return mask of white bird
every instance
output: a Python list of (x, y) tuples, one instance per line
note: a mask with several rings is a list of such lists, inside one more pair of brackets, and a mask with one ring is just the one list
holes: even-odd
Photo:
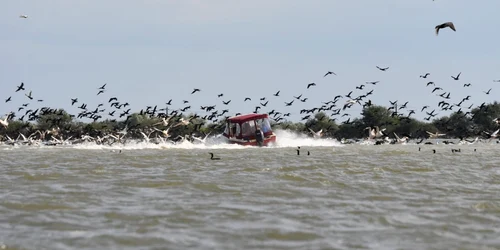
[(122, 138), (127, 134), (128, 129), (128, 125), (126, 125), (124, 129), (116, 133), (121, 134), (123, 135)]
[(155, 130), (162, 133), (165, 138), (169, 138), (171, 135), (170, 136), (169, 131), (170, 127), (165, 130), (160, 130), (156, 128), (152, 128)]
[(500, 129), (497, 129), (497, 130), (492, 133), (491, 133), (484, 131), (482, 132), (489, 135), (490, 137), (490, 139), (497, 138), (498, 134), (498, 133), (500, 130)]
[(323, 135), (323, 131), (321, 128), (320, 130), (316, 132), (314, 131), (310, 128), (308, 128), (313, 135), (314, 138), (321, 138)]
[(405, 136), (402, 138), (401, 138), (394, 132), (393, 131), (394, 136), (395, 136), (397, 141), (395, 142), (401, 144), (408, 142), (407, 141), (408, 137), (406, 136)]
[(142, 131), (140, 132), (143, 136), (145, 141), (148, 143), (150, 142), (150, 137), (152, 133), (157, 132), (153, 130), (152, 132), (151, 132), (147, 135), (143, 132)]
[(3, 119), (5, 120), (1, 120), (0, 118), (0, 125), (1, 125), (5, 128), (7, 128), (9, 124), (8, 120), (9, 116), (8, 116)]
[(161, 124), (165, 125), (163, 126), (168, 126), (168, 124), (169, 120), (174, 116), (169, 116), (171, 117), (166, 118), (168, 119), (162, 118), (162, 122), (160, 122), (152, 125), (155, 126)]
[(366, 127), (365, 130), (368, 130), (368, 139), (374, 139), (376, 136), (375, 129), (373, 129), (370, 127)]
[(430, 138), (435, 138), (446, 135), (447, 134), (440, 134), (439, 132), (433, 133), (432, 133), (428, 131), (425, 132), (429, 135)]
[(189, 120), (185, 120), (184, 118), (180, 118), (179, 122), (172, 127), (176, 127), (181, 125), (185, 125), (185, 126), (189, 124)]
[(208, 133), (208, 135), (207, 133), (203, 139), (193, 136), (190, 137), (193, 138), (195, 140), (199, 141), (199, 142), (204, 144), (206, 141), (206, 140), (210, 134), (211, 132)]
[(24, 19), (28, 18), (28, 15), (21, 15), (18, 17), (22, 18), (26, 18)]
[(387, 129), (385, 128), (381, 129), (377, 126), (375, 126), (375, 137), (378, 138), (383, 136), (386, 134), (382, 133)]

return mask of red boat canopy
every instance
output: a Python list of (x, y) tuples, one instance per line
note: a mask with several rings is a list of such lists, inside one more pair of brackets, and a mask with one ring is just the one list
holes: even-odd
[(228, 121), (232, 123), (242, 123), (248, 121), (260, 119), (268, 118), (268, 114), (249, 114), (245, 115), (241, 115), (228, 118)]

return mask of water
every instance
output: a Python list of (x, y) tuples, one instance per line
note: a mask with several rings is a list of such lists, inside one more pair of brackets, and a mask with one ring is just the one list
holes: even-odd
[[(83, 145), (56, 147), (0, 147), (0, 248), (13, 249), (500, 249), (500, 196), (499, 145), (486, 143), (470, 145), (340, 145), (332, 140), (318, 140), (281, 133), (277, 146), (269, 148), (252, 148), (221, 144), (208, 146), (184, 144), (175, 146), (138, 144), (110, 147)], [(210, 161), (208, 151), (220, 157), (221, 161)], [(451, 153), (452, 148), (461, 148), (461, 153)], [(296, 154), (297, 145), (301, 145), (301, 155)]]

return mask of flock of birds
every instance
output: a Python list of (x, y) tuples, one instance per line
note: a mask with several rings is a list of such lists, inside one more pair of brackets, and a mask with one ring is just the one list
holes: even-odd
[[(222, 122), (229, 117), (229, 109), (225, 108), (220, 109), (215, 105), (200, 106), (200, 110), (205, 114), (194, 113), (186, 116), (187, 112), (193, 112), (190, 102), (182, 99), (183, 108), (171, 109), (172, 99), (165, 103), (165, 108), (161, 108), (157, 105), (153, 106), (148, 106), (140, 110), (139, 114), (159, 119), (158, 123), (144, 129), (130, 127), (127, 122), (132, 116), (128, 102), (121, 102), (114, 96), (100, 103), (96, 107), (90, 108), (78, 98), (71, 98), (70, 103), (81, 111), (77, 114), (69, 116), (80, 119), (89, 119), (94, 122), (101, 121), (106, 118), (113, 122), (117, 119), (125, 119), (125, 127), (119, 130), (108, 131), (104, 134), (93, 136), (87, 134), (71, 135), (70, 127), (60, 128), (65, 116), (63, 110), (46, 107), (31, 108), (33, 102), (43, 103), (43, 99), (35, 99), (32, 91), (26, 92), (26, 84), (22, 83), (16, 88), (15, 93), (25, 91), (26, 102), (16, 109), (23, 114), (16, 120), (33, 122), (38, 120), (43, 116), (48, 115), (52, 117), (48, 122), (53, 123), (50, 129), (43, 131), (39, 130), (31, 131), (29, 135), (20, 134), (16, 139), (11, 139), (4, 130), (4, 136), (0, 133), (2, 143), (13, 145), (21, 144), (30, 145), (56, 145), (89, 142), (111, 145), (115, 143), (124, 143), (129, 139), (135, 139), (138, 135), (144, 142), (163, 143), (177, 143), (181, 141), (187, 141), (205, 143), (209, 135), (201, 135), (200, 130), (201, 126), (208, 124), (214, 128), (222, 129), (224, 125)], [(301, 120), (306, 121), (312, 118), (313, 114), (320, 112), (330, 112), (330, 121), (335, 121), (340, 117), (349, 117), (341, 124), (351, 124), (351, 119), (346, 111), (356, 105), (360, 105), (364, 108), (372, 106), (372, 102), (369, 98), (374, 92), (374, 88), (355, 96), (353, 92), (362, 91), (366, 88), (377, 85), (380, 81), (372, 81), (360, 85), (345, 95), (337, 95), (331, 100), (323, 102), (321, 106), (300, 110)], [(399, 106), (398, 100), (388, 102), (392, 105), (387, 109), (392, 111), (392, 116), (401, 120), (408, 119), (418, 111), (427, 114), (425, 120), (429, 121), (437, 115), (436, 110), (440, 109), (446, 111), (458, 107), (458, 112), (471, 119), (473, 104), (466, 106), (466, 102), (470, 101), (470, 94), (456, 103), (451, 102), (451, 93), (438, 86), (430, 80), (425, 86), (433, 86), (431, 93), (440, 91), (438, 95), (443, 99), (438, 103), (437, 108), (430, 111), (431, 107), (427, 105), (418, 110), (407, 108), (408, 100)], [(373, 141), (375, 145), (407, 143), (411, 139), (417, 139), (406, 136), (400, 136), (395, 133), (388, 134), (377, 126), (366, 127), (366, 141)], [(267, 112), (275, 125), (287, 120), (292, 113), (273, 109)], [(170, 129), (180, 126), (184, 126), (196, 122), (193, 130), (182, 136), (171, 138)], [(13, 110), (0, 120), (0, 127), (7, 129), (10, 121), (18, 116)], [(258, 113), (269, 105), (270, 97), (259, 97), (259, 105), (255, 106), (254, 113)], [(448, 28), (456, 32), (455, 25), (451, 22), (445, 22), (434, 27), (437, 36), (442, 29)], [(284, 103), (285, 108), (293, 105), (295, 101), (304, 103), (309, 100), (301, 94)], [(329, 128), (321, 128), (318, 132), (308, 128), (313, 138), (321, 138)], [(498, 138), (499, 130), (491, 132), (484, 131), (487, 140)], [(425, 131), (431, 139), (446, 135), (435, 131)], [(107, 90), (105, 84), (97, 88), (97, 96), (104, 94)], [(461, 138), (460, 143), (466, 143), (471, 144), (481, 139), (468, 140)], [(336, 72), (327, 71), (322, 78), (336, 76)], [(305, 86), (306, 91), (318, 85), (314, 81)], [(222, 100), (221, 105), (226, 108), (233, 100)], [(388, 72), (390, 67), (375, 67), (382, 72)], [(451, 78), (456, 81), (460, 80), (461, 72)], [(342, 139), (340, 143), (349, 144), (355, 141)], [(243, 102), (252, 102), (252, 97), (244, 97)], [(426, 73), (419, 78), (427, 79), (432, 74)], [(201, 92), (201, 89), (194, 88), (191, 95)], [(484, 103), (478, 106), (480, 110), (488, 108)], [(500, 118), (495, 118), (493, 122), (500, 126)], [(11, 102), (14, 98), (10, 95), (4, 103)], [(273, 93), (274, 98), (280, 96), (281, 91)], [(489, 88), (484, 94), (489, 95), (493, 89)], [(225, 94), (219, 93), (216, 98), (223, 98)], [(28, 15), (19, 15), (20, 18), (27, 19)], [(216, 160), (217, 158), (211, 154), (211, 159)], [(463, 87), (470, 87), (469, 83)], [(453, 143), (445, 140), (444, 143)], [(337, 103), (343, 99), (342, 104)], [(423, 139), (416, 143), (422, 143)]]
[[(65, 113), (60, 109), (55, 109), (47, 107), (36, 108), (30, 108), (33, 103), (43, 103), (44, 99), (36, 99), (32, 91), (26, 91), (27, 86), (23, 82), (15, 88), (14, 93), (20, 96), (22, 92), (26, 101), (16, 109), (23, 114), (16, 120), (33, 122), (38, 121), (42, 116), (50, 115), (51, 119), (45, 120), (52, 124), (50, 129), (31, 131), (29, 135), (19, 134), (16, 139), (10, 138), (6, 131), (10, 122), (18, 116), (13, 110), (0, 120), (0, 126), (4, 128), (2, 140), (4, 144), (14, 145), (18, 144), (29, 145), (52, 145), (71, 144), (85, 142), (94, 142), (98, 144), (111, 145), (115, 143), (124, 143), (129, 139), (141, 139), (145, 142), (158, 144), (163, 143), (177, 143), (187, 141), (194, 143), (206, 143), (210, 134), (202, 135), (200, 131), (201, 126), (206, 125), (223, 128), (225, 119), (229, 117), (229, 109), (216, 109), (217, 105), (203, 106), (199, 107), (206, 113), (187, 114), (191, 108), (189, 101), (183, 100), (184, 107), (168, 110), (172, 103), (172, 99), (165, 103), (166, 108), (158, 108), (158, 105), (146, 107), (140, 110), (139, 115), (143, 115), (159, 120), (154, 125), (141, 129), (131, 126), (127, 122), (132, 116), (129, 102), (121, 102), (114, 96), (108, 98), (94, 108), (88, 108), (88, 104), (80, 102), (78, 98), (72, 98), (67, 102), (81, 110), (77, 115), (68, 115), (73, 118), (88, 119), (95, 122), (104, 120), (105, 116), (110, 122), (116, 122), (118, 117), (125, 120), (125, 128), (109, 131), (96, 136), (85, 134), (76, 135), (71, 133), (71, 126), (61, 128)], [(359, 86), (345, 95), (339, 95), (317, 107), (299, 110), (299, 114), (303, 114), (301, 120), (311, 119), (313, 114), (319, 112), (330, 112), (329, 120), (334, 121), (340, 117), (351, 116), (345, 111), (356, 105), (369, 108), (372, 104), (369, 96), (375, 93), (373, 89), (361, 93), (357, 96), (352, 95), (355, 90), (363, 90), (368, 85), (376, 85), (380, 81), (373, 81)], [(412, 139), (421, 139), (415, 143), (422, 143), (424, 138), (410, 138), (410, 136), (401, 136), (395, 133), (387, 134), (385, 129), (378, 126), (370, 126), (365, 129), (367, 133), (365, 139), (377, 145), (406, 143)], [(451, 110), (455, 108), (465, 117), (472, 119), (473, 115), (470, 111), (474, 105), (466, 105), (465, 102), (469, 101), (471, 96), (464, 97), (457, 103), (450, 102), (450, 93), (436, 86), (434, 82), (430, 81), (425, 84), (433, 87), (431, 93), (442, 91), (438, 94), (442, 99), (436, 107), (442, 110)], [(407, 108), (408, 101), (398, 106), (398, 100), (388, 102), (392, 105), (387, 109), (392, 111), (392, 116), (402, 120), (409, 119), (417, 110)], [(267, 112), (274, 124), (280, 124), (290, 113), (273, 109)], [(490, 140), (499, 137), (499, 129), (492, 132), (484, 131), (485, 138), (469, 140), (462, 138), (459, 143), (473, 143), (485, 139)], [(194, 123), (193, 130), (173, 138), (170, 133), (171, 128), (188, 125)], [(431, 106), (425, 105), (418, 112), (424, 112), (428, 115), (424, 120), (429, 120), (437, 115), (436, 109), (429, 111)], [(321, 128), (317, 131), (307, 128), (313, 138), (322, 138), (329, 128)], [(258, 113), (260, 109), (267, 106), (270, 100), (266, 97), (261, 97), (253, 113)], [(295, 100), (305, 102), (309, 99), (300, 94), (289, 102), (284, 102), (285, 107), (292, 106)], [(430, 139), (447, 135), (436, 131), (425, 131)], [(107, 90), (107, 83), (97, 88), (97, 96), (103, 95)], [(341, 139), (341, 143), (348, 144), (359, 141)], [(17, 96), (10, 96), (5, 99), (5, 103), (11, 102)], [(332, 71), (328, 71), (323, 77), (338, 75)], [(387, 72), (390, 67), (375, 67), (381, 71)], [(431, 73), (425, 73), (419, 77), (427, 80)], [(221, 100), (223, 107), (229, 104), (232, 100)], [(451, 78), (456, 81), (460, 80), (461, 72)], [(306, 85), (305, 90), (317, 85), (313, 82)], [(194, 88), (191, 95), (201, 92), (200, 88)], [(484, 103), (478, 106), (479, 111), (488, 107)], [(499, 126), (500, 118), (496, 118), (492, 122)], [(243, 102), (251, 101), (252, 97), (245, 97)], [(341, 124), (350, 124), (350, 117)], [(280, 91), (276, 91), (273, 96), (280, 96)], [(219, 93), (217, 98), (222, 98), (225, 94)], [(492, 88), (484, 93), (489, 95)], [(345, 99), (342, 104), (338, 103), (341, 99)], [(464, 88), (471, 85), (465, 83)], [(445, 140), (444, 143), (453, 143)]]

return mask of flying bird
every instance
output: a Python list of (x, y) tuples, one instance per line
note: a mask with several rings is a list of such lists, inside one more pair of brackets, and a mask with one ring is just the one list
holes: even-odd
[(382, 68), (378, 67), (380, 66), (376, 66), (379, 70), (384, 71), (388, 70), (389, 68), (390, 67)]
[(315, 83), (311, 83), (307, 85), (307, 89), (308, 89), (312, 86), (316, 86), (316, 84)]
[(32, 95), (32, 91), (30, 91), (29, 94), (25, 94), (31, 101), (33, 99)]
[(328, 75), (332, 75), (330, 74), (336, 75), (336, 73), (329, 71), (323, 76), (326, 77)]
[(23, 81), (20, 86), (17, 86), (17, 90), (14, 92), (17, 92), (21, 90), (25, 90)]
[(455, 80), (459, 80), (459, 78), (461, 74), (461, 71), (456, 77), (452, 76), (450, 77), (453, 78)]
[(202, 90), (196, 88), (190, 93), (193, 94), (197, 92), (201, 91)]
[(436, 26), (435, 29), (436, 35), (440, 34), (439, 33), (439, 30), (445, 28), (449, 27), (451, 29), (456, 32), (456, 30), (454, 24), (451, 22), (446, 22), (442, 24)]
[(426, 73), (425, 75), (420, 75), (420, 78), (427, 78), (428, 75), (429, 77), (430, 73)]
[(28, 18), (28, 15), (20, 15), (19, 18), (24, 18), (24, 19)]

